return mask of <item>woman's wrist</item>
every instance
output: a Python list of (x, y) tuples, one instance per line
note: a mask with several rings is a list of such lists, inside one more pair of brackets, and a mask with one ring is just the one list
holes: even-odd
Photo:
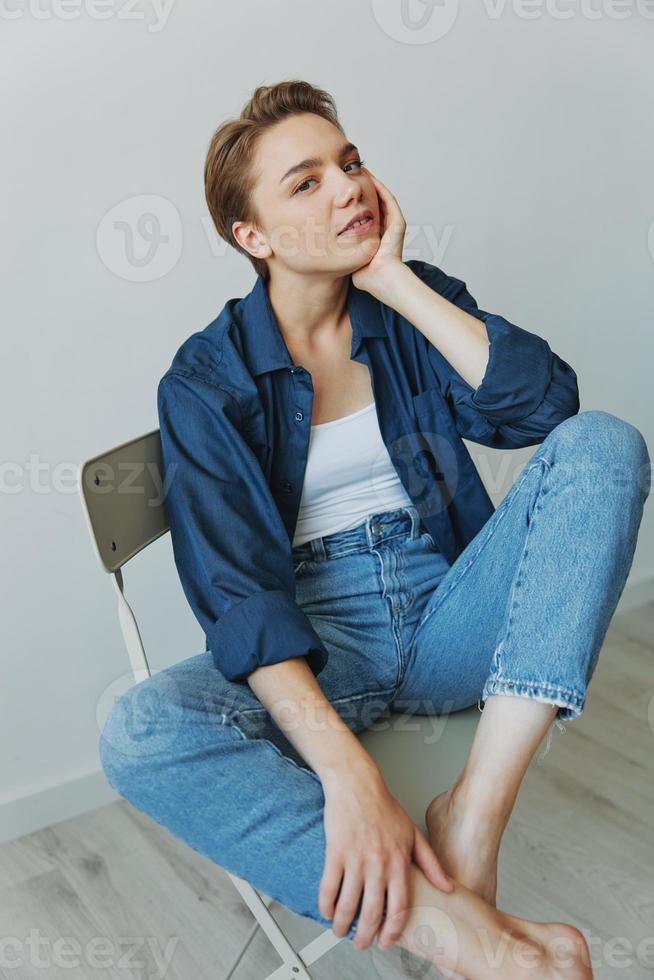
[(358, 784), (364, 781), (383, 782), (381, 771), (375, 762), (366, 751), (354, 734), (350, 733), (354, 743), (347, 747), (345, 751), (340, 753), (338, 758), (328, 764), (322, 765), (317, 773), (326, 792), (336, 787), (342, 786), (352, 779)]

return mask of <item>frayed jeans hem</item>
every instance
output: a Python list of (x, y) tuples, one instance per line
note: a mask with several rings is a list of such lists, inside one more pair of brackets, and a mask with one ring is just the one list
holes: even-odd
[(503, 678), (491, 678), (484, 687), (481, 697), (482, 702), (493, 694), (521, 696), (558, 706), (556, 721), (573, 720), (579, 717), (584, 709), (585, 701), (585, 696), (575, 691), (566, 689), (544, 682), (516, 681)]

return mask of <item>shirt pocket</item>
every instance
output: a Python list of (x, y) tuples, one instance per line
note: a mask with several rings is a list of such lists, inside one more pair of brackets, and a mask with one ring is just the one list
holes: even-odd
[(449, 409), (439, 388), (437, 387), (432, 387), (424, 390), (413, 397), (413, 404), (414, 414), (419, 417), (445, 412), (449, 414)]
[(446, 505), (452, 500), (462, 482), (467, 483), (470, 476), (471, 458), (456, 428), (455, 421), (440, 389), (432, 386), (413, 397), (413, 408), (416, 425), (424, 450), (430, 456), (429, 469), (445, 497)]
[(413, 406), (414, 416), (419, 425), (419, 431), (426, 433), (432, 433), (440, 438), (436, 442), (441, 442), (451, 448), (451, 452), (456, 452), (457, 444), (460, 444), (460, 438), (455, 425), (455, 421), (448, 405), (445, 401), (439, 388), (432, 387), (425, 390), (413, 397)]

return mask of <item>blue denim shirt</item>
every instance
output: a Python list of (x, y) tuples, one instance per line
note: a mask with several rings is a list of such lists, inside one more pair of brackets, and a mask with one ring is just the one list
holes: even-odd
[[(304, 611), (296, 603), (292, 548), (309, 446), (313, 393), (310, 372), (293, 362), (278, 325), (263, 278), (259, 275), (249, 295), (228, 300), (216, 319), (183, 342), (159, 383), (157, 395), (164, 474), (164, 503), (170, 527), (175, 562), (186, 598), (204, 631), (215, 664), (228, 680), (244, 681), (254, 668), (304, 655), (315, 676), (324, 668), (328, 653)], [(462, 437), (493, 448), (518, 448), (540, 443), (557, 424), (580, 410), (575, 370), (552, 351), (546, 340), (498, 315), (480, 310), (465, 283), (421, 259), (405, 262), (429, 287), (485, 323), (490, 341), (488, 364), (481, 384), (473, 390), (417, 328), (391, 308), (349, 282), (347, 304), (352, 330), (351, 358), (369, 367), (380, 432), (398, 476), (441, 552), (451, 564), (495, 511)]]

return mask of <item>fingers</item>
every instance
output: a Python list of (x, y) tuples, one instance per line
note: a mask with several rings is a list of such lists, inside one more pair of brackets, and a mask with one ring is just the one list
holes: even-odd
[(397, 198), (390, 189), (371, 173), (369, 172), (374, 183), (378, 194), (386, 207), (393, 205), (399, 212), (399, 202)]
[(416, 826), (413, 856), (414, 861), (421, 869), (427, 878), (438, 888), (448, 894), (455, 889), (455, 884), (444, 871), (430, 843), (423, 834)]
[(343, 938), (348, 932), (357, 909), (364, 883), (362, 873), (356, 869), (346, 868), (341, 889), (337, 902), (332, 924), (332, 930), (339, 938)]
[(386, 874), (377, 872), (366, 876), (364, 890), (364, 896), (353, 943), (357, 949), (365, 949), (372, 941), (378, 931), (384, 917), (384, 904), (386, 888)]
[(328, 850), (326, 857), (324, 870), (319, 889), (318, 904), (320, 913), (325, 919), (333, 919), (336, 899), (340, 888), (343, 874), (345, 869), (341, 861), (331, 857)]
[(388, 950), (401, 936), (410, 913), (410, 883), (409, 862), (403, 862), (397, 869), (388, 885), (387, 892), (387, 907), (384, 922), (377, 941), (381, 950)]
[(380, 201), (382, 208), (388, 211), (391, 204), (394, 203), (399, 206), (395, 197), (389, 189), (376, 177), (369, 170), (367, 171), (373, 182)]

